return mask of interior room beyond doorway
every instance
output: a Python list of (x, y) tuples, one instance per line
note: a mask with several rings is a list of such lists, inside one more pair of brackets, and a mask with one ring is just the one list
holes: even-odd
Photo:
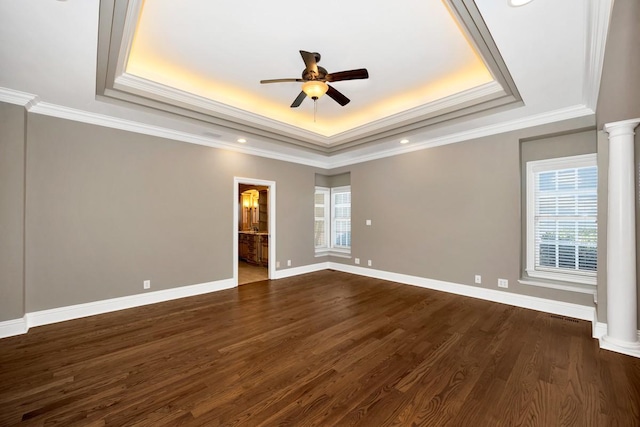
[(239, 183), (238, 192), (239, 197), (238, 204), (239, 211), (238, 220), (238, 284), (240, 285), (268, 279), (269, 247), (269, 208), (268, 204), (269, 186)]

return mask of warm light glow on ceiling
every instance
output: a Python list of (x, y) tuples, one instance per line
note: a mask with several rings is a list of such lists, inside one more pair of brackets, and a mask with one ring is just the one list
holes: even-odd
[[(215, 52), (213, 64), (208, 70), (202, 66), (204, 55), (194, 46), (190, 57), (187, 53), (173, 56), (159, 38), (171, 29), (160, 26), (159, 21), (174, 25), (172, 3), (143, 2), (126, 65), (126, 73), (179, 91), (195, 96), (196, 111), (217, 113), (243, 119), (248, 112), (259, 122), (268, 123), (272, 120), (299, 130), (329, 138), (401, 114), (409, 113), (428, 104), (494, 82), (493, 77), (459, 25), (442, 1), (427, 6), (438, 11), (439, 23), (449, 38), (455, 39), (456, 59), (443, 65), (441, 59), (433, 60), (429, 53), (433, 47), (428, 40), (413, 47), (412, 56), (417, 62), (409, 68), (384, 61), (384, 68), (374, 68), (379, 56), (362, 55), (345, 66), (332, 71), (361, 67), (369, 68), (370, 80), (339, 82), (332, 85), (353, 101), (345, 107), (341, 107), (328, 97), (321, 98), (317, 103), (317, 120), (314, 121), (312, 102), (306, 100), (297, 108), (289, 107), (302, 88), (299, 83), (285, 83), (259, 86), (259, 78), (296, 77), (304, 67), (296, 50), (291, 51), (291, 65), (284, 63), (282, 75), (261, 72), (263, 64), (253, 64), (249, 61), (236, 66), (238, 55), (231, 55), (234, 46), (213, 48), (207, 45), (206, 49)], [(328, 88), (323, 82), (308, 82), (302, 85), (309, 98), (322, 96)], [(176, 91), (161, 90), (166, 102), (175, 103)], [(448, 60), (454, 56), (445, 48), (435, 52)], [(340, 60), (323, 53), (323, 65), (329, 66), (329, 61)], [(305, 87), (317, 85), (321, 92), (306, 92)], [(185, 58), (201, 67), (185, 65)], [(193, 108), (186, 100), (177, 99), (188, 108)], [(246, 70), (259, 69), (255, 77)], [(239, 77), (229, 78), (229, 72), (235, 72)], [(413, 80), (406, 78), (406, 73), (411, 73)], [(423, 76), (426, 72), (430, 73), (428, 78)], [(240, 57), (252, 58), (251, 54)]]

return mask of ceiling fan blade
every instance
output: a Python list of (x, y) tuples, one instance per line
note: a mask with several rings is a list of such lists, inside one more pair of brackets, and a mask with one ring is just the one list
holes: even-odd
[(350, 99), (334, 88), (332, 86), (328, 85), (328, 90), (326, 94), (333, 99), (342, 106), (344, 106), (350, 102)]
[(303, 79), (295, 78), (285, 78), (283, 79), (275, 79), (261, 80), (260, 83), (263, 84), (273, 83), (290, 82), (301, 82), (305, 81)]
[(333, 82), (347, 80), (362, 79), (366, 79), (369, 77), (367, 69), (358, 69), (327, 74), (326, 79), (327, 82)]
[(300, 93), (290, 106), (291, 108), (295, 108), (301, 105), (302, 102), (306, 97), (307, 96), (304, 91), (301, 91)]
[(317, 58), (315, 54), (310, 52), (299, 50), (301, 51), (299, 51), (301, 55), (306, 67), (306, 71), (309, 71), (316, 75), (318, 74)]

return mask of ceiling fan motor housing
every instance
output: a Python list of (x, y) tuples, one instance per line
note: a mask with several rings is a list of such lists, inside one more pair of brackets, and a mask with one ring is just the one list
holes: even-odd
[(317, 67), (317, 73), (312, 69), (304, 69), (302, 73), (302, 77), (304, 81), (311, 80), (323, 80), (327, 77), (326, 76), (328, 73), (326, 69), (322, 67), (318, 66)]

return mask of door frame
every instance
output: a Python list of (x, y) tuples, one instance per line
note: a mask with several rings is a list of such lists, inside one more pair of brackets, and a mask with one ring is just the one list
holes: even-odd
[(269, 217), (268, 224), (268, 255), (269, 259), (268, 264), (268, 279), (275, 279), (276, 251), (276, 183), (277, 182), (252, 178), (234, 176), (233, 189), (233, 281), (235, 286), (238, 287), (238, 249), (239, 225), (239, 211), (238, 206), (240, 194), (239, 193), (239, 185), (242, 184), (264, 186), (268, 187), (268, 213)]

